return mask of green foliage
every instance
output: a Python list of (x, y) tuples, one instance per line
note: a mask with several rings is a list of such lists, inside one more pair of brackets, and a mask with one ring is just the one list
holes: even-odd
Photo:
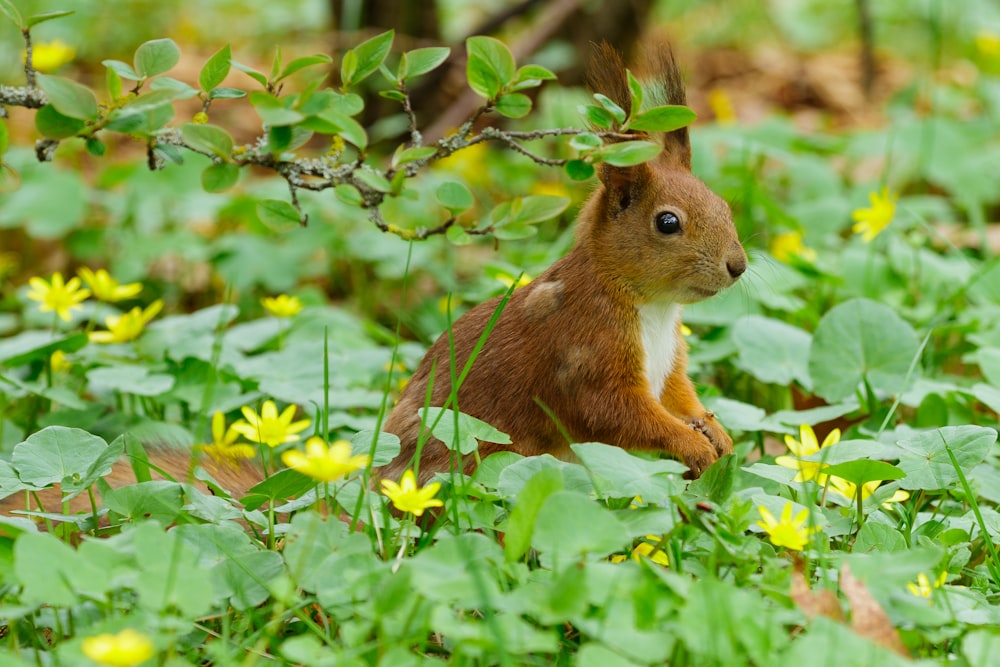
[[(0, 121), (0, 234), (11, 234), (21, 258), (0, 251), (0, 490), (20, 512), (0, 518), (0, 574), (8, 656), (25, 664), (78, 664), (82, 639), (132, 626), (151, 635), (161, 663), (233, 664), (260, 656), (304, 664), (410, 664), (430, 660), (466, 664), (687, 665), (837, 664), (984, 664), (997, 646), (999, 465), (996, 440), (1000, 399), (1000, 268), (986, 240), (999, 203), (991, 168), (997, 156), (997, 68), (964, 26), (946, 23), (975, 82), (929, 71), (892, 97), (888, 128), (806, 131), (793, 117), (769, 116), (756, 124), (699, 124), (691, 133), (697, 174), (730, 202), (752, 263), (737, 289), (685, 309), (693, 373), (708, 405), (736, 439), (736, 450), (689, 483), (681, 464), (596, 443), (573, 444), (574, 462), (502, 452), (480, 461), (472, 478), (456, 472), (435, 478), (444, 506), (419, 518), (394, 514), (370, 471), (399, 454), (399, 440), (377, 430), (425, 345), (464, 309), (540, 272), (572, 243), (565, 217), (588, 191), (564, 179), (590, 180), (598, 164), (631, 167), (659, 153), (651, 135), (688, 126), (695, 116), (687, 107), (646, 107), (639, 79), (628, 73), (631, 114), (609, 99), (558, 86), (546, 66), (517, 63), (503, 42), (483, 36), (467, 40), (467, 84), (483, 101), (476, 114), (504, 116), (503, 126), (478, 134), (471, 125), (439, 141), (425, 142), (418, 126), (397, 142), (363, 118), (370, 91), (395, 103), (405, 132), (413, 84), (446, 62), (450, 49), (432, 46), (399, 53), (392, 32), (372, 36), (339, 56), (268, 53), (265, 65), (242, 43), (183, 52), (197, 66), (182, 72), (177, 43), (148, 34), (119, 49), (130, 62), (107, 60), (97, 76), (36, 74), (42, 108), (26, 114), (55, 153), (43, 166), (12, 119)], [(155, 469), (158, 449), (213, 445), (213, 414), (229, 426), (267, 399), (311, 422), (298, 436), (347, 441), (372, 462), (341, 481), (320, 482), (283, 466), (280, 455), (301, 441), (253, 449), (268, 478), (245, 491), (205, 458), (163, 480)], [(85, 301), (65, 323), (26, 296), (41, 256), (73, 266), (107, 266), (118, 280), (142, 282), (142, 293), (119, 302)], [(841, 591), (837, 605), (855, 619), (864, 617), (838, 569), (845, 562), (916, 659), (897, 657), (858, 626), (809, 615), (792, 579), (801, 574), (814, 592)], [(434, 408), (425, 417), (431, 432), (466, 459), (507, 436), (467, 414)], [(870, 244), (853, 235), (851, 214), (885, 186), (900, 195), (891, 222)], [(808, 3), (779, 14), (754, 6), (800, 44), (824, 38), (809, 27), (839, 28), (810, 14), (827, 3)], [(88, 336), (162, 297), (166, 310), (129, 339), (104, 345)], [(67, 14), (0, 0), (0, 12), (17, 30), (58, 27)], [(845, 432), (838, 443), (796, 458), (780, 444), (807, 423), (825, 437), (834, 422)], [(798, 558), (766, 526), (787, 509), (808, 534)], [(303, 309), (287, 317), (266, 316), (258, 299), (282, 291), (300, 297)], [(900, 8), (882, 7), (876, 23), (913, 30)], [(405, 244), (379, 230), (412, 240), (443, 232), (446, 240)], [(122, 452), (138, 481), (121, 485)], [(958, 220), (977, 244), (941, 226)], [(904, 53), (903, 38), (886, 37), (884, 49)], [(329, 67), (341, 76), (333, 89), (319, 80)], [(132, 162), (130, 143), (147, 154)]]

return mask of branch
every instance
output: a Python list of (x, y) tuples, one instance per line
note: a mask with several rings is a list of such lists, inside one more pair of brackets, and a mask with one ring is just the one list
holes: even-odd
[(35, 109), (39, 109), (48, 104), (48, 99), (45, 94), (41, 89), (33, 87), (20, 87), (0, 85), (0, 105), (5, 106), (11, 106)]

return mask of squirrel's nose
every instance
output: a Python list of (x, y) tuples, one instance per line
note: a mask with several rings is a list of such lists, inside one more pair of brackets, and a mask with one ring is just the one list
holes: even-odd
[(733, 279), (737, 279), (746, 271), (747, 265), (747, 257), (742, 253), (736, 257), (728, 259), (726, 265), (729, 274)]

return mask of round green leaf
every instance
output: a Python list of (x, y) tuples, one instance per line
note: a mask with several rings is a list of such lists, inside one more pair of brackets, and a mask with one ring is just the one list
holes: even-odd
[(866, 379), (874, 390), (892, 393), (902, 390), (905, 378), (919, 347), (919, 342), (912, 327), (887, 306), (867, 299), (855, 299), (835, 306), (821, 320), (814, 334), (809, 359), (809, 369), (816, 393), (830, 402), (837, 402), (854, 394), (860, 384)]
[(609, 145), (603, 148), (599, 153), (601, 160), (613, 166), (622, 167), (631, 166), (645, 162), (658, 156), (663, 148), (657, 144), (646, 141), (626, 141)]
[(628, 128), (632, 130), (658, 132), (669, 132), (690, 125), (696, 118), (696, 113), (686, 106), (676, 105), (667, 105), (653, 108), (639, 114), (628, 124)]
[(464, 184), (459, 182), (446, 182), (437, 188), (436, 195), (438, 202), (452, 213), (456, 215), (472, 207), (474, 203), (474, 199), (472, 194)]
[(967, 476), (974, 467), (982, 463), (997, 439), (997, 431), (991, 428), (967, 425), (955, 427), (946, 427), (923, 433), (896, 443), (900, 451), (898, 467), (908, 475), (900, 481), (900, 487), (909, 490), (928, 490), (949, 489), (959, 481), (959, 476), (948, 452), (949, 448), (961, 468)]
[(232, 138), (226, 130), (210, 124), (202, 124), (188, 123), (181, 127), (182, 136), (186, 144), (193, 149), (202, 151), (229, 160), (231, 157), (234, 143)]
[(202, 173), (202, 186), (208, 192), (222, 192), (234, 186), (239, 179), (240, 171), (239, 167), (233, 164), (224, 162), (209, 165)]
[(299, 212), (288, 202), (280, 200), (264, 200), (257, 203), (257, 213), (262, 222), (275, 231), (286, 231), (301, 224)]
[(340, 184), (334, 188), (334, 192), (338, 200), (346, 204), (359, 207), (363, 205), (364, 201), (362, 196), (358, 189), (351, 185), (347, 184)]
[(551, 493), (538, 511), (531, 540), (532, 547), (549, 556), (555, 564), (563, 564), (588, 556), (602, 557), (622, 549), (628, 541), (628, 534), (624, 525), (609, 511), (584, 494), (571, 491), (562, 490)]
[(431, 71), (445, 61), (450, 53), (450, 49), (446, 47), (429, 47), (411, 50), (402, 54), (398, 71), (399, 80), (406, 80)]
[(841, 478), (858, 486), (873, 481), (889, 481), (903, 478), (907, 475), (898, 467), (882, 461), (874, 460), (853, 460), (824, 468), (823, 473)]
[(103, 142), (95, 137), (88, 137), (85, 143), (86, 150), (93, 156), (100, 157), (106, 153), (107, 147)]
[(15, 446), (12, 455), (12, 463), (22, 481), (40, 486), (44, 486), (62, 481), (66, 477), (85, 475), (89, 468), (101, 455), (108, 446), (104, 440), (81, 429), (58, 426), (50, 426), (30, 436), (23, 442)]
[(0, 161), (7, 150), (9, 145), (9, 132), (7, 128), (6, 123), (0, 120)]
[[(469, 84), (477, 92), (486, 96), (491, 99), (495, 97), (497, 93), (511, 83), (515, 75), (515, 62), (513, 56), (507, 46), (501, 41), (491, 37), (481, 36), (467, 38), (466, 42), (469, 64), (475, 63), (476, 77), (485, 75), (485, 81), (488, 85), (485, 90), (480, 90), (473, 82), (473, 77), (469, 76)], [(471, 70), (467, 67), (467, 75), (471, 74)], [(492, 91), (492, 94), (484, 95), (488, 91)]]
[(514, 118), (519, 118), (528, 114), (532, 107), (531, 99), (526, 95), (519, 93), (511, 93), (500, 96), (497, 100), (496, 105), (497, 112), (507, 117)]
[(35, 116), (35, 125), (39, 132), (45, 137), (53, 139), (64, 139), (74, 136), (85, 128), (84, 121), (61, 114), (50, 104), (39, 109)]
[(98, 105), (96, 97), (90, 89), (69, 79), (43, 74), (37, 74), (38, 83), (47, 96), (51, 105), (58, 111), (65, 116), (82, 120), (95, 120), (98, 116)]
[(811, 385), (808, 366), (811, 337), (807, 332), (775, 319), (756, 315), (752, 315), (737, 319), (732, 328), (731, 335), (739, 354), (737, 365), (761, 381), (786, 386), (795, 380), (808, 389)]
[(180, 49), (174, 41), (168, 38), (147, 41), (140, 45), (135, 52), (133, 64), (136, 73), (145, 78), (151, 77), (164, 73), (176, 65), (180, 58)]
[(566, 163), (565, 168), (568, 176), (572, 179), (578, 181), (588, 180), (595, 175), (595, 169), (593, 165), (582, 160), (571, 160)]

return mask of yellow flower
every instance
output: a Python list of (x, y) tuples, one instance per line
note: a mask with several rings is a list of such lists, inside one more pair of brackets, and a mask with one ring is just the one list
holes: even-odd
[(853, 233), (862, 234), (862, 241), (866, 243), (871, 241), (891, 223), (895, 213), (897, 196), (889, 192), (888, 188), (883, 188), (881, 194), (873, 192), (868, 195), (872, 206), (853, 211), (852, 218), (855, 222), (852, 228)]
[[(35, 70), (41, 72), (51, 72), (72, 61), (76, 53), (75, 48), (58, 39), (48, 42), (37, 43), (32, 46), (32, 65)], [(22, 55), (22, 62), (26, 63), (27, 55), (26, 50)]]
[(794, 550), (802, 550), (807, 543), (809, 535), (818, 530), (818, 527), (809, 527), (805, 525), (809, 515), (809, 510), (804, 508), (793, 520), (792, 515), (792, 503), (785, 503), (780, 521), (775, 519), (768, 509), (763, 506), (757, 507), (762, 520), (755, 523), (767, 533), (772, 544), (779, 547), (784, 547)]
[(106, 331), (97, 331), (89, 334), (89, 341), (99, 343), (124, 343), (135, 339), (142, 333), (145, 327), (160, 311), (163, 305), (162, 300), (158, 300), (143, 309), (137, 306), (133, 308), (128, 312), (120, 315), (110, 316), (105, 319)]
[[(505, 271), (501, 271), (496, 274), (495, 278), (503, 285), (508, 288), (515, 284), (515, 277)], [(517, 279), (516, 288), (522, 287), (530, 283), (532, 279), (528, 274), (522, 273)]]
[(632, 559), (638, 562), (645, 558), (665, 567), (669, 567), (669, 559), (666, 553), (659, 548), (662, 537), (655, 535), (646, 535), (643, 541), (636, 545), (631, 552)]
[(795, 439), (788, 435), (785, 436), (785, 443), (794, 456), (780, 456), (775, 458), (775, 463), (781, 466), (799, 470), (793, 481), (800, 482), (811, 480), (816, 480), (818, 484), (825, 485), (827, 476), (818, 471), (827, 465), (817, 462), (800, 460), (802, 458), (816, 453), (839, 442), (841, 434), (839, 429), (832, 430), (820, 445), (811, 426), (803, 423), (800, 427), (800, 440)]
[(367, 455), (352, 455), (351, 444), (345, 440), (336, 441), (328, 447), (322, 438), (312, 437), (305, 442), (306, 451), (292, 450), (285, 451), (282, 455), (282, 461), (291, 468), (303, 474), (323, 482), (335, 481), (367, 466), (369, 459)]
[(245, 406), (241, 409), (245, 419), (235, 423), (230, 427), (251, 441), (274, 447), (284, 443), (297, 441), (302, 438), (296, 434), (308, 428), (311, 422), (307, 419), (292, 422), (297, 406), (289, 405), (279, 416), (275, 403), (269, 400), (264, 402), (259, 415), (250, 407)]
[(801, 233), (796, 231), (792, 231), (775, 235), (771, 242), (771, 255), (776, 259), (784, 263), (789, 263), (795, 259), (798, 259), (810, 263), (816, 262), (817, 256), (815, 250), (804, 245)]
[(35, 276), (28, 281), (31, 288), (27, 294), (27, 298), (40, 303), (39, 309), (43, 312), (54, 311), (63, 321), (70, 321), (71, 317), (70, 311), (74, 309), (82, 309), (79, 303), (85, 300), (90, 294), (89, 290), (81, 287), (81, 281), (77, 276), (64, 283), (61, 273), (57, 272), (52, 275), (51, 284)]
[(131, 667), (149, 660), (154, 654), (154, 647), (152, 642), (147, 636), (128, 627), (117, 634), (102, 634), (82, 640), (81, 649), (85, 656), (102, 665), (113, 667)]
[(907, 588), (914, 596), (928, 598), (931, 596), (933, 589), (941, 587), (945, 582), (948, 573), (944, 570), (932, 583), (924, 572), (918, 575), (916, 583), (908, 583)]
[(139, 294), (143, 288), (142, 283), (121, 284), (116, 280), (104, 269), (100, 269), (96, 272), (87, 267), (82, 267), (77, 274), (85, 281), (92, 291), (93, 295), (99, 300), (107, 302), (115, 302), (133, 297)]
[(67, 361), (65, 353), (61, 350), (56, 350), (50, 357), (50, 367), (53, 373), (59, 373), (67, 371), (71, 368), (72, 364), (68, 361)]
[(421, 516), (427, 508), (443, 506), (443, 501), (434, 498), (440, 487), (440, 483), (436, 482), (428, 484), (422, 488), (417, 487), (415, 475), (412, 470), (406, 470), (402, 476), (399, 484), (390, 480), (382, 480), (382, 493), (390, 499), (395, 507), (400, 511), (412, 513), (416, 516)]
[(718, 88), (714, 88), (708, 92), (708, 103), (717, 121), (721, 125), (731, 125), (735, 123), (736, 117), (732, 101), (728, 94), (722, 89)]
[(978, 51), (983, 55), (989, 57), (1000, 57), (1000, 36), (985, 30), (978, 33), (975, 39), (975, 44)]
[(301, 300), (297, 297), (283, 294), (275, 297), (266, 297), (261, 299), (261, 303), (268, 312), (277, 317), (282, 318), (289, 318), (300, 312), (303, 306)]
[(256, 451), (250, 444), (236, 442), (240, 434), (232, 425), (227, 429), (224, 414), (220, 411), (216, 411), (213, 416), (212, 423), (212, 434), (213, 440), (211, 444), (197, 445), (197, 449), (207, 454), (214, 460), (219, 463), (235, 465), (238, 460), (254, 458)]

